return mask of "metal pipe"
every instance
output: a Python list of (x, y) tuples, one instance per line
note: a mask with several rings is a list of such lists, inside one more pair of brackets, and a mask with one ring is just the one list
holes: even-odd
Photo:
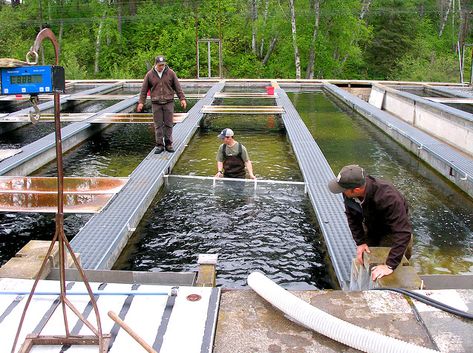
[[(95, 296), (126, 296), (130, 295), (137, 296), (169, 296), (172, 294), (169, 292), (145, 292), (130, 291), (126, 292), (91, 292)], [(30, 291), (0, 291), (0, 295), (17, 295), (21, 296), (30, 294)], [(55, 296), (60, 295), (60, 292), (35, 292), (34, 295), (49, 296)], [(77, 295), (75, 296), (89, 295), (89, 292), (72, 292), (68, 291), (66, 295)]]
[[(203, 180), (210, 180), (217, 181), (219, 180), (227, 182), (227, 181), (232, 182), (236, 182), (255, 183), (255, 180), (251, 179), (233, 178), (220, 178), (200, 176), (178, 175), (164, 175), (164, 178), (180, 178), (184, 179)], [(274, 180), (268, 180), (257, 179), (258, 184), (264, 183), (263, 184), (283, 184), (292, 185), (305, 185), (305, 182), (286, 181)]]

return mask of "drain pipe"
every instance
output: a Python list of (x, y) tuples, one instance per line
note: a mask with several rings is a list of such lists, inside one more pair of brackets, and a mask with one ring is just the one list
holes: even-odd
[(364, 352), (381, 353), (433, 353), (438, 351), (422, 347), (374, 332), (357, 326), (342, 320), (323, 311), (298, 298), (275, 283), (261, 273), (257, 272), (253, 272), (248, 277), (248, 283), (251, 288), (267, 301), (300, 324), (332, 339), (339, 342)]

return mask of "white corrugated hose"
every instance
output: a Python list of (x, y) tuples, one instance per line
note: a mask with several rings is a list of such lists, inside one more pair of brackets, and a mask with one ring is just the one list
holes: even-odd
[(248, 277), (248, 284), (252, 289), (271, 304), (296, 321), (305, 326), (336, 341), (365, 352), (380, 353), (433, 353), (438, 351), (412, 344), (365, 329), (357, 326), (333, 316), (321, 310), (298, 298), (275, 283), (261, 273), (257, 272), (253, 272)]

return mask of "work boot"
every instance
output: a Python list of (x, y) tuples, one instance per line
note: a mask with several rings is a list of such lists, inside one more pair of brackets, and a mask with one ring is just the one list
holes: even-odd
[(157, 154), (159, 154), (163, 152), (164, 151), (164, 147), (162, 145), (158, 145), (157, 147), (156, 145), (156, 149), (154, 153)]
[(170, 153), (176, 152), (175, 151), (172, 145), (166, 145), (165, 149)]

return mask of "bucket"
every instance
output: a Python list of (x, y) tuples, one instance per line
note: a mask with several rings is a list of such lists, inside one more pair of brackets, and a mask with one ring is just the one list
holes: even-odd
[(274, 87), (272, 86), (267, 86), (266, 89), (268, 95), (274, 95)]

